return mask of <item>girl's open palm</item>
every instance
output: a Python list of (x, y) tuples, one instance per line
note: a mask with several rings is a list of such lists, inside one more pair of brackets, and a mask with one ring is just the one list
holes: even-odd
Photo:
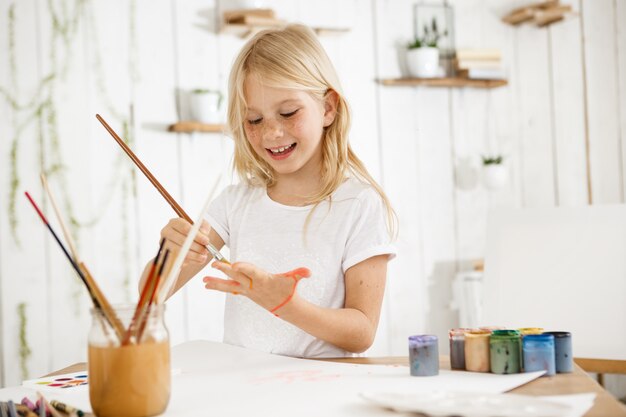
[(223, 292), (244, 295), (262, 307), (274, 313), (291, 299), (295, 292), (296, 286), (300, 279), (309, 277), (312, 273), (306, 268), (298, 268), (285, 273), (272, 274), (248, 263), (238, 262), (231, 265), (223, 262), (215, 261), (212, 266), (227, 275), (231, 279), (222, 279), (208, 276), (203, 279), (206, 288)]

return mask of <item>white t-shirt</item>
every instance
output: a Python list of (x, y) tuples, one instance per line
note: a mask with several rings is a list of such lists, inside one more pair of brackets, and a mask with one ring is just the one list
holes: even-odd
[[(210, 205), (206, 219), (230, 249), (230, 261), (251, 263), (271, 273), (282, 273), (301, 267), (309, 268), (313, 275), (299, 281), (296, 291), (301, 297), (318, 306), (329, 308), (343, 308), (345, 300), (344, 274), (347, 269), (373, 256), (385, 254), (396, 256), (386, 224), (386, 212), (382, 199), (374, 188), (355, 179), (347, 179), (332, 195), (331, 203), (324, 201), (314, 209), (304, 234), (304, 226), (313, 206), (300, 207), (283, 205), (270, 199), (264, 187), (252, 187), (243, 183), (227, 187)], [(227, 294), (226, 298), (223, 342), (277, 354), (299, 357), (335, 357), (350, 356), (348, 352), (309, 334), (269, 312), (244, 296)]]

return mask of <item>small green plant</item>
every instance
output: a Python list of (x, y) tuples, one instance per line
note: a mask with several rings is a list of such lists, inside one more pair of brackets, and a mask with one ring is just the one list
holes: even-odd
[(483, 165), (499, 165), (503, 163), (503, 156), (499, 155), (495, 156), (486, 156), (482, 156)]
[(194, 94), (217, 94), (218, 96), (218, 107), (222, 107), (221, 106), (223, 99), (223, 95), (221, 91), (217, 90), (207, 89), (201, 88), (197, 88), (190, 91)]
[(440, 39), (448, 35), (448, 31), (444, 30), (441, 34), (439, 31), (437, 21), (433, 16), (430, 26), (430, 28), (428, 24), (424, 24), (422, 36), (416, 36), (415, 39), (408, 44), (408, 48), (412, 49), (424, 47), (432, 47), (436, 48)]
[(26, 303), (23, 302), (17, 305), (17, 311), (19, 319), (19, 341), (20, 345), (19, 347), (20, 367), (22, 375), (22, 379), (28, 379), (29, 375), (28, 366), (28, 360), (32, 353), (28, 343), (27, 336), (27, 324), (26, 307)]

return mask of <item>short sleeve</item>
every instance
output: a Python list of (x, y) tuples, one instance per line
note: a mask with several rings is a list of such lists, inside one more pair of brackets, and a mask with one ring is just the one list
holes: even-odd
[(342, 264), (342, 268), (344, 273), (351, 267), (371, 257), (385, 254), (389, 255), (389, 260), (393, 259), (396, 255), (396, 249), (392, 242), (391, 236), (387, 226), (387, 214), (385, 206), (381, 197), (373, 188), (367, 188), (358, 195), (351, 218), (353, 223), (348, 236)]
[(222, 191), (210, 204), (206, 214), (205, 218), (212, 228), (220, 237), (224, 242), (226, 246), (229, 246), (230, 235), (230, 231), (228, 215), (234, 189), (232, 185)]

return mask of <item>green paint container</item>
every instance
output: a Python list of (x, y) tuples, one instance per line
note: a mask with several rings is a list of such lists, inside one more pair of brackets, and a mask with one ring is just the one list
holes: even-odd
[(491, 372), (497, 374), (512, 374), (521, 372), (521, 336), (519, 331), (515, 330), (495, 330), (491, 335), (489, 340), (490, 348), (490, 354)]

